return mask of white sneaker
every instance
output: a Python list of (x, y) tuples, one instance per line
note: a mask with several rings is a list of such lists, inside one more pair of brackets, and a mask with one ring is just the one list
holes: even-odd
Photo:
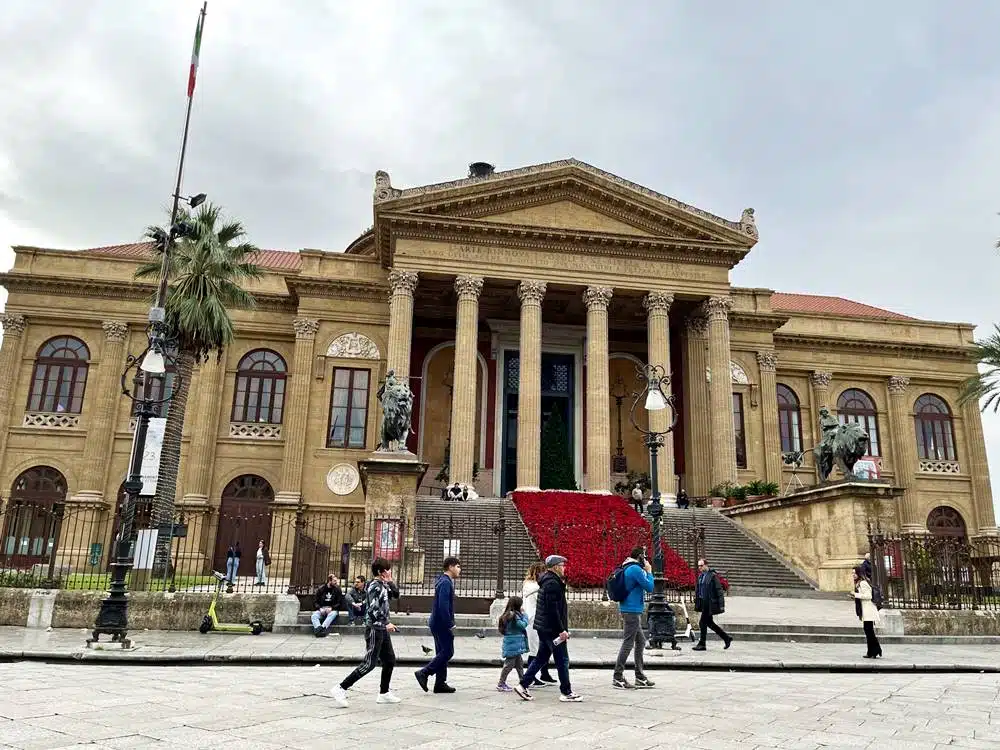
[(380, 693), (376, 701), (377, 704), (396, 704), (401, 702), (400, 698), (390, 691), (391, 692), (384, 693)]
[(561, 694), (559, 700), (562, 702), (580, 702), (583, 700), (581, 696), (574, 693), (567, 694)]
[(347, 708), (349, 704), (347, 697), (346, 691), (338, 685), (335, 685), (331, 690), (331, 694), (335, 702), (339, 708)]

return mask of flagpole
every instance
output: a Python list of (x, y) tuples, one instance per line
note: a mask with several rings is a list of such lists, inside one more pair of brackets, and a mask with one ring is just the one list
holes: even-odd
[[(193, 88), (189, 93), (188, 99), (175, 187), (173, 197), (169, 229), (169, 235), (164, 253), (156, 299), (155, 307), (163, 309), (166, 301), (168, 272), (169, 265), (167, 256), (172, 242), (172, 235), (179, 209), (180, 195), (193, 101)], [(204, 27), (204, 23), (207, 13), (207, 0), (205, 0), (200, 12), (198, 28), (199, 39), (196, 43), (200, 45), (200, 35)]]

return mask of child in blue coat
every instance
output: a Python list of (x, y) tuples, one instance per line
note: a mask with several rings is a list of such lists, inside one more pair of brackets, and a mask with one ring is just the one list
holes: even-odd
[(518, 596), (511, 596), (504, 611), (499, 620), (498, 625), (499, 632), (503, 635), (502, 646), (502, 655), (504, 662), (496, 690), (502, 692), (509, 692), (513, 689), (506, 682), (509, 673), (516, 669), (519, 679), (523, 679), (524, 673), (523, 655), (529, 652), (527, 635), (528, 617), (522, 610), (523, 600)]

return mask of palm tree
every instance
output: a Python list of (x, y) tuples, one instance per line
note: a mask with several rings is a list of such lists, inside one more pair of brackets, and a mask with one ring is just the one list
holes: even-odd
[(977, 374), (969, 377), (963, 384), (959, 403), (978, 402), (983, 399), (981, 410), (985, 411), (991, 407), (994, 413), (1000, 411), (1000, 324), (994, 326), (994, 331), (988, 338), (975, 342), (975, 347), (972, 356), (982, 368)]
[[(263, 271), (254, 261), (258, 248), (242, 239), (247, 235), (241, 222), (224, 218), (220, 207), (207, 203), (193, 217), (182, 209), (179, 219), (191, 225), (187, 236), (177, 241), (170, 252), (168, 293), (165, 308), (167, 330), (176, 340), (176, 373), (180, 381), (168, 406), (156, 492), (153, 502), (152, 522), (154, 526), (170, 523), (173, 515), (180, 463), (181, 438), (193, 367), (213, 354), (221, 358), (224, 348), (234, 340), (234, 325), (229, 312), (233, 308), (252, 309), (256, 304), (254, 296), (243, 288), (246, 282), (262, 278)], [(154, 241), (154, 257), (135, 271), (136, 279), (158, 278), (162, 260), (162, 244)], [(164, 539), (163, 549), (157, 544), (156, 567), (160, 568), (169, 562), (169, 541)], [(144, 235), (151, 240), (164, 233), (161, 228), (150, 226)]]

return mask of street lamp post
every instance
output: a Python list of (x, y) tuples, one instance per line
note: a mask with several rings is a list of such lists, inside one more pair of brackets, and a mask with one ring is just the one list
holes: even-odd
[[(637, 369), (637, 379), (643, 386), (642, 390), (635, 394), (630, 416), (631, 423), (644, 437), (644, 442), (649, 452), (650, 464), (651, 500), (648, 510), (652, 520), (651, 531), (653, 550), (653, 562), (654, 587), (648, 610), (649, 641), (652, 648), (662, 648), (665, 641), (669, 640), (672, 649), (679, 650), (675, 636), (675, 615), (666, 598), (666, 584), (661, 536), (663, 507), (658, 482), (658, 452), (665, 444), (665, 437), (676, 427), (677, 415), (672, 396), (663, 390), (670, 384), (670, 377), (662, 365), (640, 365)], [(641, 399), (646, 412), (669, 410), (671, 418), (667, 427), (662, 432), (642, 427), (635, 416)]]
[[(169, 348), (162, 325), (154, 322), (148, 328), (149, 342), (145, 350), (137, 356), (129, 355), (121, 379), (122, 393), (135, 404), (136, 425), (127, 479), (123, 486), (125, 494), (118, 537), (115, 541), (115, 558), (111, 565), (112, 573), (108, 596), (102, 602), (88, 646), (98, 641), (101, 634), (110, 635), (113, 642), (119, 642), (124, 649), (132, 646), (128, 638), (128, 603), (126, 577), (132, 565), (132, 528), (137, 500), (143, 487), (142, 466), (149, 421), (156, 415), (157, 406), (171, 400), (173, 393), (166, 393), (162, 386), (166, 370), (165, 354)], [(132, 391), (128, 389), (129, 372), (135, 369)], [(153, 399), (154, 391), (158, 391), (162, 398)], [(158, 380), (161, 388), (153, 389)], [(174, 389), (179, 385), (175, 380)]]
[[(135, 404), (136, 425), (127, 479), (123, 486), (125, 493), (119, 537), (115, 546), (115, 560), (112, 564), (112, 575), (108, 595), (102, 602), (88, 646), (98, 641), (100, 634), (110, 635), (113, 642), (120, 642), (123, 648), (129, 648), (127, 611), (128, 607), (126, 576), (133, 563), (131, 535), (136, 503), (143, 486), (141, 471), (149, 420), (156, 415), (156, 407), (170, 400), (181, 384), (176, 378), (169, 394), (164, 386), (167, 362), (172, 345), (165, 319), (165, 310), (170, 253), (176, 238), (193, 236), (194, 228), (186, 221), (177, 221), (178, 201), (183, 200), (194, 208), (207, 198), (203, 193), (186, 199), (179, 195), (179, 187), (174, 195), (171, 225), (168, 230), (158, 230), (154, 237), (161, 254), (161, 271), (154, 306), (149, 310), (147, 331), (148, 343), (144, 351), (137, 356), (129, 355), (121, 380), (122, 393)], [(132, 392), (127, 387), (129, 371), (135, 371)], [(153, 399), (154, 385), (158, 380), (161, 386), (158, 391), (162, 398)]]

